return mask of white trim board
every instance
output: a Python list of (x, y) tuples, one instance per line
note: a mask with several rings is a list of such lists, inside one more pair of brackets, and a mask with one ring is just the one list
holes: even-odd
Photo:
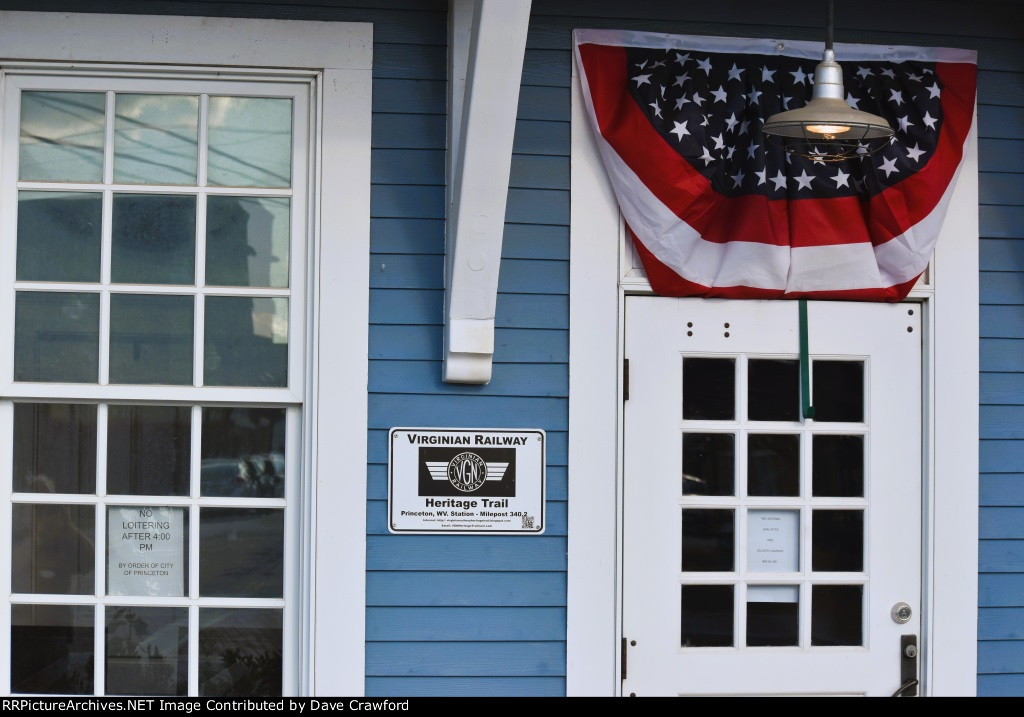
[[(620, 218), (589, 124), (574, 61), (573, 74), (571, 153), (569, 451), (567, 642), (567, 694), (571, 696), (606, 696), (620, 693), (621, 519), (622, 436), (621, 419), (622, 310), (626, 293), (644, 293), (643, 282), (625, 278), (630, 266), (619, 272)], [(924, 516), (922, 675), (923, 694), (935, 696), (975, 695), (977, 677), (978, 465), (979, 386), (978, 192), (977, 123), (975, 119), (957, 186), (933, 259), (930, 288), (911, 294), (922, 301), (925, 325)]]
[[(296, 75), (313, 84), (309, 181), (312, 191), (308, 269), (307, 363), (304, 418), (300, 450), (309, 474), (302, 476), (300, 559), (297, 573), (300, 622), (299, 694), (362, 695), (365, 688), (365, 534), (369, 278), (366, 266), (369, 251), (372, 24), (362, 23), (0, 11), (0, 58), (3, 65), (41, 71), (72, 72), (90, 62), (89, 72), (130, 73), (137, 69), (197, 77), (228, 66), (232, 75)], [(336, 511), (348, 505), (342, 521)]]

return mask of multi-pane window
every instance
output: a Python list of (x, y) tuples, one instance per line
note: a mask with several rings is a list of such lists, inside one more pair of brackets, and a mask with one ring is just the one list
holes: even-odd
[(9, 620), (10, 688), (11, 693), (273, 695), (293, 689), (295, 668), (294, 581), (304, 371), (309, 81), (187, 78), (139, 74), (133, 77), (69, 76), (27, 72), (8, 76), (5, 94), (0, 305), (7, 336), (0, 362), (3, 475), (10, 492), (2, 512), (9, 516), (1, 544), (9, 556)]

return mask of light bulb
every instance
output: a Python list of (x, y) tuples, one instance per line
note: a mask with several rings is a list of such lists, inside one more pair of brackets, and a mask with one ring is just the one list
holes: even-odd
[(822, 135), (831, 136), (849, 131), (852, 127), (845, 125), (821, 124), (811, 124), (805, 125), (805, 129), (809, 132)]

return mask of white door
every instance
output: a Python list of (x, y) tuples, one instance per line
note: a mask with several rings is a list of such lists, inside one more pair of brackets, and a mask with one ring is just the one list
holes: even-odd
[(629, 362), (628, 398), (625, 402), (623, 616), (624, 695), (891, 695), (917, 668), (904, 654), (904, 636), (919, 636), (921, 581), (921, 314), (913, 304), (809, 303), (810, 386), (815, 419), (801, 418), (798, 304), (793, 301), (739, 301), (629, 297), (626, 303), (625, 355)]

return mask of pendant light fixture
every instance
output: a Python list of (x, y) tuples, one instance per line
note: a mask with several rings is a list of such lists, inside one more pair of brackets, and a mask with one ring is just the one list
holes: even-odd
[(885, 145), (895, 132), (884, 118), (853, 108), (845, 102), (842, 69), (836, 62), (833, 47), (833, 0), (827, 0), (826, 17), (826, 44), (822, 60), (815, 69), (811, 100), (804, 107), (771, 115), (761, 130), (766, 136), (780, 140), (787, 152), (817, 161), (835, 162), (872, 153)]

